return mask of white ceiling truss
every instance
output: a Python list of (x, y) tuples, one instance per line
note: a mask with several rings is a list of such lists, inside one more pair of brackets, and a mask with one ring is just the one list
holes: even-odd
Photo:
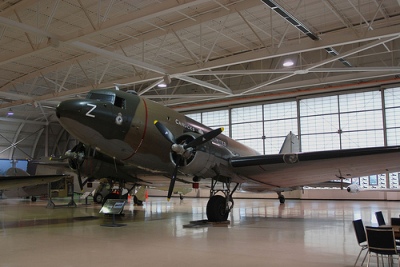
[[(141, 95), (179, 110), (220, 106), (252, 101), (273, 99), (332, 90), (393, 83), (399, 83), (400, 67), (400, 3), (396, 0), (225, 0), (84, 0), (10, 0), (0, 3), (0, 120), (4, 123), (24, 124), (36, 129), (55, 121), (54, 108), (61, 100), (73, 97), (83, 97), (92, 88), (109, 88), (117, 86), (123, 90), (135, 90)], [(289, 58), (296, 63), (291, 67), (283, 67), (282, 63)], [(13, 117), (7, 117), (7, 113), (11, 108), (14, 112)], [(166, 82), (168, 87), (162, 88), (157, 85)]]

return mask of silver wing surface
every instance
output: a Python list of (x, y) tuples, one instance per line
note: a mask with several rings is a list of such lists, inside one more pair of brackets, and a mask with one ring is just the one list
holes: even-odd
[(17, 187), (32, 186), (34, 185), (45, 184), (56, 181), (69, 176), (70, 175), (36, 175), (32, 176), (4, 176), (0, 177), (0, 190), (12, 188)]
[[(293, 188), (341, 178), (348, 178), (400, 171), (400, 146), (390, 146), (388, 147), (380, 147), (353, 149), (336, 150), (311, 152), (253, 156), (247, 157), (235, 157), (230, 160), (231, 165), (237, 174), (250, 180), (243, 184), (248, 187), (249, 191), (273, 190), (274, 191), (286, 188)], [(252, 190), (258, 188), (258, 190)]]

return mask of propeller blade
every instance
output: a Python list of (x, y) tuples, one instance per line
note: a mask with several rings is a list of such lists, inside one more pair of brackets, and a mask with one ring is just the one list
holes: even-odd
[(184, 158), (182, 155), (186, 153), (186, 149), (195, 148), (195, 147), (205, 143), (219, 135), (224, 129), (222, 127), (211, 131), (196, 138), (184, 146), (176, 144), (176, 140), (174, 136), (170, 130), (165, 126), (157, 120), (155, 119), (154, 124), (159, 131), (172, 145), (171, 150), (175, 152), (177, 156), (176, 160), (176, 164), (172, 175), (168, 191), (167, 199), (169, 201), (172, 195), (174, 188), (175, 183), (177, 176), (178, 170), (180, 166), (181, 162)]
[(156, 127), (160, 132), (171, 144), (175, 144), (176, 143), (175, 139), (173, 135), (170, 131), (170, 130), (157, 120), (156, 121), (155, 119), (154, 124)]
[(179, 166), (180, 160), (181, 162), (181, 158), (179, 155), (177, 158), (176, 165), (174, 169), (174, 171), (172, 175), (168, 191), (167, 200), (169, 201), (172, 195), (176, 179)]
[(185, 144), (185, 148), (191, 147), (193, 148), (200, 145), (205, 143), (219, 135), (225, 129), (221, 127), (204, 134), (191, 141), (191, 142), (186, 145)]
[(80, 169), (80, 165), (79, 167), (80, 163), (79, 165), (78, 160), (76, 160), (77, 170), (78, 179), (80, 190), (83, 191), (83, 185)]

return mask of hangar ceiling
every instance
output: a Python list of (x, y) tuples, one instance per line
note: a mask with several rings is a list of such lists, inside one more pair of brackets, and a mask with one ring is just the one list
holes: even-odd
[[(145, 0), (8, 0), (0, 2), (0, 140), (0, 158), (13, 157), (23, 143), (29, 151), (20, 152), (20, 156), (37, 154), (32, 147), (44, 135), (59, 135), (59, 131), (48, 129), (49, 125), (55, 121), (54, 109), (61, 100), (85, 96), (88, 91), (95, 88), (109, 88), (117, 86), (122, 90), (135, 90), (141, 95), (179, 110), (223, 106), (236, 103), (273, 99), (304, 94), (399, 82), (400, 68), (400, 0), (196, 0)], [(283, 63), (290, 59), (294, 62), (294, 66), (284, 67)], [(167, 83), (167, 87), (158, 87), (163, 83)], [(14, 115), (6, 115), (11, 109)]]

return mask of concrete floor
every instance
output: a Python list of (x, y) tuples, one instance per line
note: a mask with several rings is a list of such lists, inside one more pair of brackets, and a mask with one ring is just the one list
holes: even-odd
[(204, 219), (207, 199), (188, 198), (181, 201), (175, 197), (168, 203), (165, 198), (150, 197), (141, 208), (128, 202), (124, 209), (125, 217), (116, 218), (116, 222), (127, 224), (121, 227), (106, 227), (100, 225), (113, 223), (111, 218), (99, 213), (100, 205), (78, 203), (77, 208), (59, 207), (52, 209), (46, 208), (47, 201), (32, 203), (28, 200), (10, 199), (0, 200), (0, 267), (29, 266), (53, 267), (58, 266), (188, 266), (192, 267), (217, 266), (298, 266), (353, 266), (359, 250), (352, 226), (352, 220), (362, 218), (365, 225), (376, 225), (374, 211), (382, 210), (387, 221), (392, 217), (398, 217), (400, 213), (400, 206), (398, 202), (370, 201), (347, 201), (287, 200), (285, 205), (280, 205), (277, 200), (265, 199), (236, 199), (229, 225), (200, 226), (191, 228), (185, 227), (192, 221)]

